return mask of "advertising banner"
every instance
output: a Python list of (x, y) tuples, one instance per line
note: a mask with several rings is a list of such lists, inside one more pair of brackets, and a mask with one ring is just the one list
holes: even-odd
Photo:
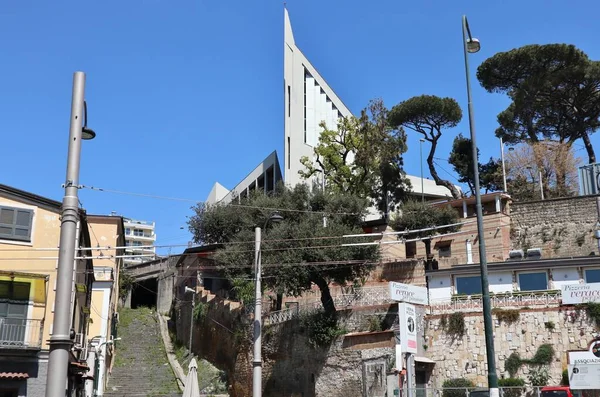
[(592, 302), (600, 302), (600, 283), (590, 283), (588, 284), (580, 284), (564, 285), (561, 287), (562, 297), (562, 304), (578, 304)]
[(405, 303), (398, 303), (399, 313), (399, 317), (400, 339), (402, 352), (407, 353), (417, 353), (417, 319), (415, 307), (411, 304)]
[(389, 285), (390, 291), (390, 295), (391, 299), (396, 301), (409, 303), (423, 305), (428, 305), (428, 295), (427, 288), (394, 282), (390, 282)]

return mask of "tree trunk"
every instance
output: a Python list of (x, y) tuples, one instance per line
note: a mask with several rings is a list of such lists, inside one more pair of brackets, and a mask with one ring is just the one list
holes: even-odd
[(593, 146), (592, 145), (588, 133), (584, 133), (583, 135), (582, 133), (582, 139), (588, 155), (589, 159), (589, 164), (593, 164), (596, 163), (596, 158)]
[(426, 258), (426, 269), (428, 270), (432, 270), (431, 264), (432, 264), (431, 246), (431, 239), (425, 239), (427, 240), (423, 240), (424, 246), (425, 244)]
[(429, 154), (427, 158), (427, 162), (430, 172), (430, 173), (437, 185), (445, 187), (449, 189), (454, 199), (459, 199), (460, 195), (458, 191), (454, 185), (450, 181), (441, 179), (438, 174), (434, 166), (433, 161), (437, 144), (437, 139), (439, 138), (434, 138), (431, 142), (431, 146)]
[(319, 275), (315, 275), (312, 280), (319, 288), (321, 292), (321, 302), (326, 314), (331, 315), (335, 315), (336, 311), (335, 304), (332, 298), (329, 287), (328, 283), (323, 277)]
[(276, 306), (275, 310), (277, 311), (282, 310), (283, 293), (277, 293), (276, 296)]

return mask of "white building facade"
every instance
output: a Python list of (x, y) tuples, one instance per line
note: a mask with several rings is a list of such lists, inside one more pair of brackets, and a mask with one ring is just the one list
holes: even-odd
[(124, 218), (126, 248), (125, 252), (127, 256), (136, 255), (135, 257), (131, 257), (125, 258), (124, 262), (125, 268), (129, 265), (141, 263), (155, 258), (156, 248), (154, 247), (156, 242), (155, 226), (155, 222), (136, 220), (128, 218)]

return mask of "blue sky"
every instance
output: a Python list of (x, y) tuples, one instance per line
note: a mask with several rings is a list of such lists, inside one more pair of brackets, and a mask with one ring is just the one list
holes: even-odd
[[(116, 190), (204, 200), (216, 180), (231, 188), (274, 149), (283, 150), (283, 2), (270, 0), (184, 1), (153, 0), (54, 2), (6, 0), (0, 9), (0, 127), (2, 168), (0, 182), (58, 200), (62, 199), (66, 160), (72, 74), (76, 70), (86, 71), (89, 124), (98, 134), (97, 139), (83, 143), (80, 184)], [(527, 44), (564, 42), (576, 45), (594, 59), (600, 59), (598, 14), (600, 6), (592, 1), (529, 0), (496, 2), (426, 1), (289, 0), (287, 4), (297, 44), (351, 110), (358, 113), (371, 98), (382, 97), (389, 107), (413, 95), (427, 94), (455, 97), (466, 113), (466, 92), (461, 37), (461, 15), (467, 13), (474, 37), (481, 39), (482, 51), (470, 57), (473, 75), (478, 64), (493, 54)], [(82, 190), (79, 197), (89, 213), (109, 214), (112, 210), (124, 215), (157, 222), (158, 244), (185, 244), (189, 239), (186, 223), (191, 203), (144, 198)], [(473, 80), (475, 118), (482, 158), (499, 155), (499, 145), (493, 134), (497, 115), (508, 103), (501, 95), (488, 94)], [(406, 171), (419, 174), (418, 136), (409, 133), (409, 150), (406, 156)], [(460, 132), (469, 133), (466, 114), (460, 126), (444, 135), (436, 157), (447, 158), (453, 137)], [(447, 162), (437, 161), (445, 170), (452, 171)], [(600, 135), (591, 138), (597, 149)]]

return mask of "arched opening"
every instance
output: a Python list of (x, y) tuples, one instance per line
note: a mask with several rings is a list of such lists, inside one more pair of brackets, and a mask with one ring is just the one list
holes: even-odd
[(151, 279), (142, 280), (134, 283), (131, 294), (131, 308), (134, 309), (141, 307), (156, 307), (157, 301), (158, 282), (156, 278), (149, 278)]

